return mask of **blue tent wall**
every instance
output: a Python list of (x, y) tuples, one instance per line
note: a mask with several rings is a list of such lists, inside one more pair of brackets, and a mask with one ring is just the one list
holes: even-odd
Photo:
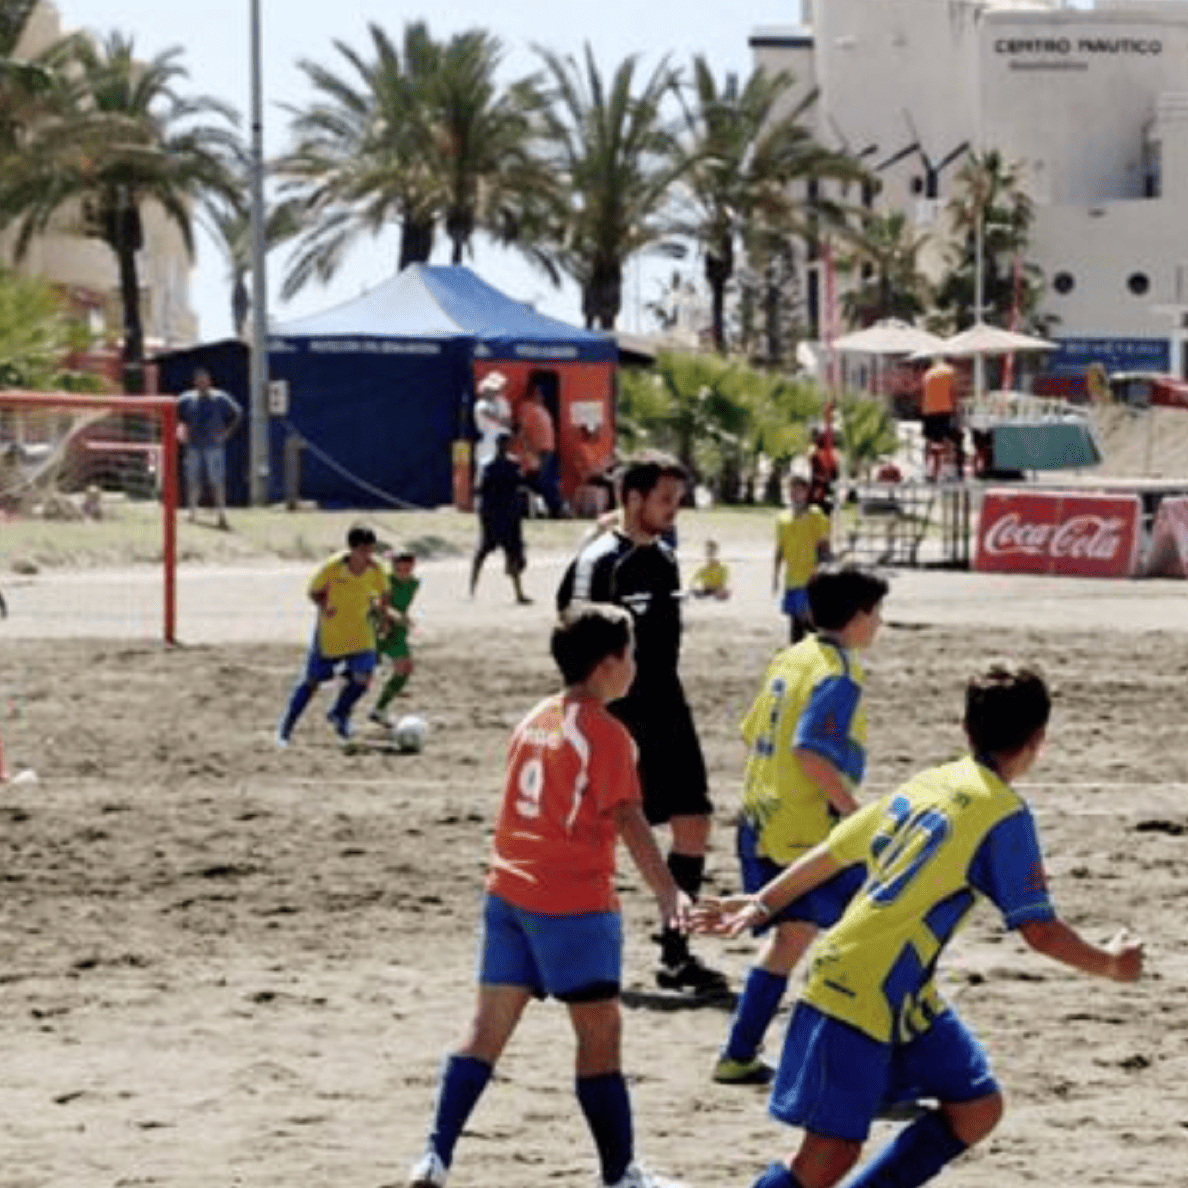
[(451, 444), (468, 421), (471, 382), (469, 340), (459, 338), (419, 343), (368, 338), (326, 339), (276, 338), (270, 353), (270, 378), (288, 381), (289, 409), (287, 416), (270, 418), (270, 499), (284, 498), (284, 443), (289, 431), (295, 431), (308, 443), (301, 457), (301, 497), (332, 506), (374, 507), (400, 505), (433, 507), (452, 501)]
[[(187, 349), (170, 352), (156, 356), (153, 361), (158, 367), (158, 392), (177, 396), (191, 387), (195, 370), (202, 367), (210, 373), (213, 386), (224, 390), (237, 402), (243, 415), (242, 424), (226, 444), (226, 499), (230, 506), (245, 506), (249, 501), (248, 471), (249, 459), (249, 407), (250, 401), (249, 350), (241, 340), (228, 339)], [(186, 494), (183, 490), (178, 497), (184, 500)]]

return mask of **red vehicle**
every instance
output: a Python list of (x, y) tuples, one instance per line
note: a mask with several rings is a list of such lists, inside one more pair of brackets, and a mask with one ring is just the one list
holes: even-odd
[(1188, 382), (1173, 375), (1144, 372), (1118, 372), (1110, 375), (1108, 381), (1115, 401), (1135, 408), (1158, 407), (1172, 407), (1188, 409)]

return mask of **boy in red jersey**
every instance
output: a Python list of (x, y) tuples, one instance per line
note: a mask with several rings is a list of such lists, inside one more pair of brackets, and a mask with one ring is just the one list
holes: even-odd
[(631, 616), (621, 608), (592, 603), (564, 617), (553, 631), (551, 648), (567, 688), (537, 705), (513, 732), (509, 745), (502, 806), (496, 830), (483, 913), (477, 1009), (465, 1041), (444, 1063), (427, 1150), (410, 1172), (409, 1188), (443, 1188), (458, 1138), (531, 997), (553, 996), (566, 1004), (577, 1039), (576, 1092), (599, 1154), (603, 1183), (614, 1188), (676, 1188), (671, 1182), (647, 1173), (634, 1161), (630, 1104), (620, 1064), (620, 993), (622, 928), (614, 882), (616, 838), (621, 837), (641, 875), (656, 897), (664, 922), (684, 929), (691, 901), (677, 888), (643, 814), (632, 736), (604, 705), (623, 696), (636, 674)]

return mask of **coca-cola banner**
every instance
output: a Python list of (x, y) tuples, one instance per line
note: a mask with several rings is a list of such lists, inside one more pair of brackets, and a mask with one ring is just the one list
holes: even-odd
[(976, 567), (979, 571), (999, 572), (1046, 573), (1101, 577), (1129, 576), (1135, 572), (1142, 509), (1138, 496), (990, 489), (983, 498), (979, 522)]

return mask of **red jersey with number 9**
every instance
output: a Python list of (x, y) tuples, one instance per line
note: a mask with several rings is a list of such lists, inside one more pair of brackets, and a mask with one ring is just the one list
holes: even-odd
[(640, 799), (634, 742), (624, 726), (597, 699), (565, 693), (550, 697), (534, 708), (513, 732), (508, 748), (507, 774), (486, 889), (520, 908), (551, 914), (574, 914), (618, 909), (618, 900), (614, 889), (616, 829), (610, 812), (619, 804)]

